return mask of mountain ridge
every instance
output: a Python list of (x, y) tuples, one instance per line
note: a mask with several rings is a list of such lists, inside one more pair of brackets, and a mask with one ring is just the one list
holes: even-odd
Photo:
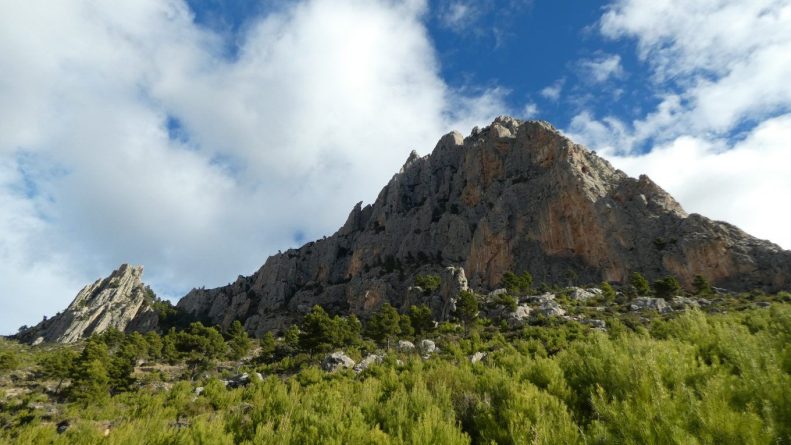
[(356, 204), (343, 226), (329, 237), (271, 256), (254, 274), (217, 289), (194, 289), (179, 301), (178, 307), (195, 316), (226, 327), (238, 318), (255, 334), (283, 326), (316, 303), (336, 312), (366, 314), (387, 302), (402, 308), (419, 301), (407, 291), (417, 273), (436, 273), (448, 266), (463, 266), (473, 289), (495, 289), (505, 271), (530, 271), (538, 282), (588, 281), (623, 282), (631, 271), (641, 271), (651, 279), (672, 273), (687, 287), (695, 275), (702, 275), (717, 285), (737, 290), (760, 288), (771, 291), (788, 287), (791, 279), (791, 253), (769, 242), (752, 237), (732, 225), (685, 212), (677, 201), (645, 175), (633, 179), (590, 150), (571, 141), (547, 122), (518, 120), (503, 115), (483, 129), (475, 128), (467, 138), (455, 131), (442, 136), (431, 154), (421, 157), (412, 152), (399, 172), (393, 176), (371, 205)]

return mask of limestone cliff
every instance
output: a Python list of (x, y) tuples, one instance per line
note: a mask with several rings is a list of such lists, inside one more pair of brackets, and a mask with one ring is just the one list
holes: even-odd
[(114, 328), (120, 331), (147, 331), (157, 328), (157, 316), (147, 303), (153, 300), (141, 280), (143, 267), (124, 264), (107, 278), (100, 279), (82, 289), (65, 311), (30, 328), (22, 330), (17, 336), (21, 341), (33, 343), (47, 342), (72, 343), (86, 338), (95, 333), (100, 333), (110, 328)]
[(537, 283), (623, 281), (631, 271), (640, 271), (651, 279), (673, 273), (688, 287), (697, 273), (719, 286), (738, 290), (757, 288), (776, 290), (791, 285), (791, 253), (767, 241), (759, 240), (726, 223), (713, 221), (696, 214), (688, 215), (670, 195), (644, 175), (634, 180), (594, 153), (566, 138), (547, 123), (500, 117), (487, 127), (465, 137), (455, 131), (442, 137), (431, 154), (420, 158), (414, 151), (398, 174), (393, 177), (372, 205), (354, 207), (345, 224), (332, 236), (271, 257), (255, 274), (218, 289), (192, 291), (179, 302), (179, 308), (225, 326), (239, 318), (255, 333), (282, 326), (285, 321), (316, 303), (338, 312), (367, 313), (387, 301), (397, 306), (416, 303), (414, 293), (406, 292), (417, 273), (438, 273), (448, 266), (463, 266), (471, 288), (483, 289), (496, 287), (505, 271), (531, 271)]

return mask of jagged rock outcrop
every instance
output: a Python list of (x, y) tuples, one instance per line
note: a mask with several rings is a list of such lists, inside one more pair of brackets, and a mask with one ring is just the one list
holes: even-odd
[(222, 288), (193, 290), (178, 304), (183, 310), (226, 326), (236, 319), (243, 319), (247, 328), (257, 334), (294, 320), (294, 315), (317, 303), (334, 312), (351, 312), (366, 315), (385, 302), (404, 308), (409, 304), (430, 303), (430, 297), (407, 291), (418, 273), (441, 273), (448, 266), (462, 266), (471, 287), (477, 290), (495, 289), (505, 271), (531, 271), (537, 283), (600, 282), (623, 282), (631, 271), (640, 271), (651, 280), (672, 273), (687, 287), (698, 273), (719, 287), (737, 290), (757, 288), (774, 291), (791, 285), (791, 253), (774, 244), (751, 237), (734, 226), (688, 213), (667, 193), (647, 177), (631, 178), (592, 152), (565, 137), (547, 123), (500, 117), (487, 127), (466, 137), (456, 131), (443, 136), (430, 155), (420, 157), (414, 152), (371, 205), (354, 207), (345, 224), (332, 236), (271, 257), (256, 273)]
[(144, 332), (156, 329), (158, 320), (157, 314), (148, 305), (153, 299), (142, 281), (143, 267), (123, 264), (108, 277), (98, 280), (82, 289), (65, 311), (17, 334), (19, 340), (32, 343), (48, 342), (71, 343), (84, 339), (95, 333), (100, 333), (110, 328), (128, 332), (135, 331)]

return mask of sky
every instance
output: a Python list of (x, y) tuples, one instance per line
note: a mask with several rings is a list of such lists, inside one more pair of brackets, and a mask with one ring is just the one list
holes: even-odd
[(733, 223), (758, 237), (791, 249), (791, 0), (612, 0), (608, 1), (488, 0), (303, 0), (299, 1), (185, 0), (0, 0), (0, 333), (12, 333), (66, 307), (80, 289), (124, 263), (145, 265), (144, 280), (161, 296), (175, 301), (192, 288), (222, 286), (258, 269), (269, 255), (334, 233), (357, 201), (371, 203), (413, 149), (427, 155), (441, 135), (455, 129), (465, 134), (501, 115), (545, 120), (633, 176), (644, 173), (676, 197), (686, 210)]

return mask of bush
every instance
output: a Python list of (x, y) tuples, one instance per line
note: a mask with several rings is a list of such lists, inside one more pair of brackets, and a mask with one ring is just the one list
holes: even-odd
[(523, 295), (531, 291), (533, 280), (532, 275), (528, 272), (524, 272), (520, 275), (517, 275), (512, 272), (507, 272), (503, 275), (502, 282), (502, 286), (510, 293), (516, 295)]
[(415, 278), (415, 286), (421, 287), (423, 290), (425, 295), (431, 295), (439, 289), (441, 282), (441, 278), (437, 275), (417, 275)]
[(663, 278), (655, 281), (653, 284), (654, 291), (657, 297), (665, 299), (670, 299), (674, 296), (677, 295), (681, 288), (679, 281), (673, 276), (667, 276)]

